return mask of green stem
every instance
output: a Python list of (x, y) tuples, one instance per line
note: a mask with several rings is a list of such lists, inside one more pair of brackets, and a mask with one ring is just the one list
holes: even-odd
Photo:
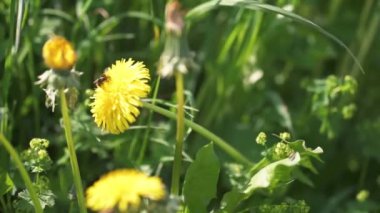
[(358, 190), (361, 190), (363, 188), (367, 174), (368, 170), (369, 162), (369, 157), (366, 157), (364, 161), (362, 169), (360, 174), (358, 186)]
[(181, 171), (182, 155), (183, 146), (184, 128), (184, 91), (183, 74), (177, 71), (175, 75), (176, 79), (176, 87), (177, 109), (177, 123), (176, 142), (175, 147), (174, 160), (172, 174), (171, 190), (171, 194), (175, 195), (179, 195), (180, 175)]
[[(193, 130), (201, 135), (206, 138), (212, 141), (224, 151), (233, 158), (238, 161), (249, 166), (253, 166), (253, 163), (225, 141), (213, 133), (208, 130), (204, 127), (189, 120), (185, 119), (184, 120), (184, 124), (193, 129)], [(167, 110), (152, 104), (145, 102), (143, 102), (143, 106), (148, 109), (155, 111), (155, 112), (174, 120), (176, 119), (176, 114)]]
[[(149, 112), (147, 128), (144, 134), (144, 136), (142, 145), (137, 161), (138, 166), (140, 164), (141, 164), (144, 158), (147, 146), (148, 146), (148, 141), (149, 143), (148, 137), (151, 129), (150, 126), (152, 120), (153, 112), (151, 111)], [(160, 83), (160, 76), (159, 76), (156, 81), (153, 94), (152, 100), (152, 104), (154, 104), (158, 94), (158, 90)]]
[[(359, 41), (359, 42), (364, 40), (363, 37), (365, 36), (364, 34), (367, 27), (367, 23), (370, 13), (371, 9), (373, 8), (373, 4), (374, 0), (366, 0), (360, 15), (359, 23), (357, 28), (355, 40)], [(345, 55), (339, 67), (339, 71), (341, 74), (345, 74), (349, 68), (350, 58), (349, 54), (345, 54)], [(350, 49), (352, 49), (356, 48), (356, 45), (354, 41), (350, 46)], [(357, 44), (360, 45), (360, 43)]]
[[(256, 51), (258, 48), (256, 44), (258, 44), (259, 35), (260, 31), (263, 21), (264, 13), (261, 11), (257, 11), (255, 15), (254, 23), (254, 27), (253, 31), (252, 36), (250, 36), (249, 42), (248, 42), (242, 51), (241, 56), (245, 56), (243, 57), (239, 57), (238, 60), (237, 64), (241, 66), (245, 64), (243, 63), (246, 63), (247, 59), (252, 56), (253, 52), (257, 52)], [(259, 2), (263, 2), (262, 0)], [(252, 49), (255, 48), (254, 50)]]
[[(358, 54), (358, 61), (362, 64), (364, 60), (369, 52), (375, 37), (377, 36), (377, 32), (380, 24), (380, 17), (379, 13), (380, 9), (380, 3), (376, 3), (376, 8), (372, 17), (369, 23), (369, 25), (365, 33), (363, 33), (363, 38), (361, 43), (360, 46)], [(351, 71), (351, 74), (355, 76), (359, 74), (359, 68), (356, 67), (358, 66), (354, 66)]]
[(342, 2), (342, 0), (332, 0), (334, 1), (330, 1), (329, 11), (328, 14), (328, 18), (330, 21), (331, 23), (334, 19), (335, 20), (337, 13), (338, 12)]
[(128, 159), (133, 160), (136, 146), (139, 138), (140, 136), (140, 132), (142, 131), (138, 130), (137, 130), (132, 139), (128, 153)]
[(43, 211), (37, 195), (35, 191), (31, 180), (19, 156), (8, 140), (6, 139), (2, 133), (0, 133), (0, 140), (4, 146), (7, 151), (13, 159), (14, 162), (19, 171), (28, 191), (30, 195), (30, 197), (34, 205), (35, 212), (40, 213), (44, 212)]
[(4, 196), (0, 196), (0, 202), (1, 206), (0, 210), (3, 210), (5, 212), (10, 212), (10, 211), (7, 206), (3, 197)]
[(262, 159), (251, 168), (249, 172), (251, 176), (252, 176), (258, 172), (258, 171), (266, 166), (271, 162), (266, 159), (268, 158), (264, 158)]
[(85, 204), (84, 194), (83, 193), (83, 189), (77, 158), (75, 151), (75, 148), (73, 139), (72, 135), (71, 126), (66, 97), (63, 89), (60, 90), (61, 106), (61, 114), (62, 112), (64, 126), (65, 134), (66, 139), (69, 152), (71, 166), (72, 168), (74, 183), (76, 189), (78, 201), (79, 208), (81, 213), (87, 212)]

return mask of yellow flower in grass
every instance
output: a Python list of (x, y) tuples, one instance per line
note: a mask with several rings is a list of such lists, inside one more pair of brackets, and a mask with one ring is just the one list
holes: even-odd
[(44, 44), (43, 49), (43, 57), (46, 65), (50, 68), (56, 70), (64, 70), (71, 69), (75, 63), (77, 58), (75, 51), (72, 46), (70, 42), (65, 39), (64, 37), (59, 36), (55, 36), (51, 38)]
[(122, 169), (110, 172), (102, 177), (90, 187), (86, 190), (86, 201), (87, 207), (95, 211), (105, 211), (117, 208), (119, 211), (124, 212), (130, 207), (138, 207), (140, 203), (141, 197), (148, 198), (152, 200), (162, 200), (165, 196), (165, 192), (164, 185), (158, 177), (150, 177), (139, 171), (131, 169)]
[(91, 111), (96, 123), (101, 129), (117, 135), (128, 129), (131, 123), (135, 122), (136, 118), (140, 114), (138, 107), (142, 105), (141, 100), (139, 99), (146, 97), (150, 91), (150, 87), (147, 82), (150, 78), (149, 71), (142, 62), (136, 62), (131, 59), (127, 60), (123, 59), (118, 61), (105, 71), (105, 73), (95, 82), (97, 85), (91, 106)]

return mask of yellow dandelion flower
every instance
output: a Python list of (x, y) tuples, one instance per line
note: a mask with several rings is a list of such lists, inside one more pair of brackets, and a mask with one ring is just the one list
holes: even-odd
[(160, 200), (164, 198), (165, 194), (164, 186), (159, 177), (150, 177), (143, 173), (132, 169), (122, 169), (110, 172), (102, 177), (90, 187), (86, 190), (86, 201), (87, 207), (95, 211), (102, 211), (111, 210), (115, 208), (122, 212), (126, 211), (130, 207), (139, 207), (141, 196), (153, 200)]
[(51, 38), (44, 44), (42, 52), (43, 52), (43, 56), (45, 63), (49, 68), (57, 70), (66, 70), (72, 68), (76, 61), (77, 57), (75, 52), (71, 43), (64, 38), (64, 37), (59, 36), (55, 36)]
[(131, 123), (135, 122), (136, 118), (140, 114), (138, 107), (142, 105), (141, 99), (147, 96), (150, 91), (150, 87), (147, 82), (150, 78), (149, 71), (142, 62), (136, 62), (131, 59), (127, 60), (123, 59), (118, 61), (105, 71), (102, 77), (96, 81), (97, 87), (92, 98), (91, 109), (95, 122), (101, 129), (114, 134), (118, 134), (128, 129)]

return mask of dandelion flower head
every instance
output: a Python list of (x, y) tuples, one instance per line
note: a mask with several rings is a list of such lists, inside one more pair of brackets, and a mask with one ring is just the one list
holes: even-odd
[(95, 211), (102, 211), (111, 210), (115, 208), (122, 212), (126, 211), (130, 207), (139, 207), (141, 197), (148, 198), (152, 200), (160, 200), (164, 198), (165, 194), (164, 185), (158, 177), (150, 177), (139, 171), (131, 169), (122, 169), (110, 172), (102, 177), (90, 187), (86, 190), (86, 203), (89, 208)]
[(93, 97), (93, 101), (91, 104), (91, 109), (95, 122), (100, 128), (113, 134), (118, 134), (123, 132), (127, 129), (131, 123), (135, 122), (136, 118), (140, 114), (138, 107), (142, 105), (141, 99), (147, 96), (150, 91), (150, 87), (147, 82), (150, 78), (149, 71), (142, 62), (136, 62), (131, 59), (127, 60), (123, 59), (118, 61), (105, 71), (98, 84)]
[(44, 44), (42, 52), (43, 52), (43, 56), (45, 63), (49, 68), (57, 70), (64, 70), (71, 69), (75, 63), (77, 58), (75, 51), (72, 46), (71, 43), (61, 36), (55, 36), (51, 38)]

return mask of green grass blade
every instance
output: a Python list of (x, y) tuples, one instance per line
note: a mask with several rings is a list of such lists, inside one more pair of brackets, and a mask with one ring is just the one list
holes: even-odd
[(163, 26), (163, 22), (160, 20), (154, 17), (153, 17), (149, 14), (141, 12), (135, 11), (130, 11), (117, 15), (113, 16), (107, 19), (98, 25), (94, 30), (95, 33), (101, 32), (109, 28), (113, 28), (114, 27), (122, 21), (122, 19), (127, 18), (136, 18), (148, 21), (150, 21), (159, 26)]
[(71, 23), (73, 23), (75, 22), (75, 18), (73, 17), (69, 14), (61, 10), (49, 8), (45, 8), (47, 9), (42, 9), (41, 11), (42, 15), (44, 15), (55, 16), (67, 21)]
[(344, 49), (351, 57), (362, 72), (364, 74), (364, 70), (361, 65), (359, 61), (348, 47), (339, 39), (335, 36), (324, 29), (317, 24), (301, 16), (291, 12), (285, 10), (279, 7), (263, 3), (257, 1), (247, 0), (213, 0), (202, 4), (196, 7), (189, 11), (186, 17), (186, 20), (191, 21), (201, 17), (211, 10), (219, 6), (238, 7), (244, 8), (252, 10), (260, 10), (270, 12), (277, 14), (280, 14), (307, 25), (315, 29), (325, 36), (332, 40)]

